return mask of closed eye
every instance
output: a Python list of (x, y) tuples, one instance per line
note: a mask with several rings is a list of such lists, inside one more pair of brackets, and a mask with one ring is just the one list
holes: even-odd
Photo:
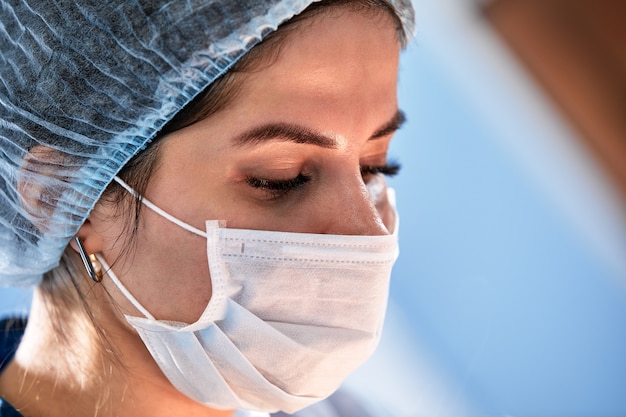
[(284, 180), (264, 179), (252, 177), (246, 178), (246, 181), (251, 187), (265, 191), (268, 199), (274, 199), (279, 198), (303, 186), (311, 180), (311, 176), (301, 173), (293, 178)]
[(380, 166), (361, 165), (361, 174), (363, 178), (366, 183), (369, 181), (370, 177), (376, 175), (381, 174), (387, 176), (392, 177), (398, 174), (401, 168), (400, 164), (396, 162), (391, 162)]

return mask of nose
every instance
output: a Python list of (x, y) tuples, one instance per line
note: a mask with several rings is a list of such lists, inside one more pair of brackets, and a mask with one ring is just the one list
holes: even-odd
[(388, 228), (386, 227), (382, 217), (377, 208), (378, 204), (373, 201), (369, 192), (359, 175), (356, 181), (351, 181), (344, 184), (333, 192), (334, 198), (328, 200), (332, 201), (327, 220), (325, 230), (322, 232), (328, 234), (347, 235), (368, 235), (372, 236), (389, 234)]

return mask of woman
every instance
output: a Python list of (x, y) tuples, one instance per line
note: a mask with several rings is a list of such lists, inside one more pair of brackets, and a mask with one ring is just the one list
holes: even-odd
[(386, 161), (389, 141), (403, 120), (396, 98), (398, 54), (411, 32), (413, 15), (409, 3), (377, 0), (309, 1), (61, 2), (50, 4), (10, 0), (1, 7), (1, 64), (2, 215), (0, 280), (7, 285), (38, 284), (25, 332), (15, 320), (5, 322), (4, 356), (0, 380), (3, 414), (38, 416), (161, 416), (227, 416), (279, 411), (293, 413), (328, 397), (347, 375), (371, 353), (379, 337), (390, 270), (397, 253), (396, 215), (380, 174), (395, 174), (397, 166)]

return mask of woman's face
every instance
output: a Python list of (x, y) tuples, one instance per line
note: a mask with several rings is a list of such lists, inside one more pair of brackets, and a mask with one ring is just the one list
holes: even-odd
[[(371, 178), (361, 172), (361, 167), (384, 167), (387, 162), (387, 152), (391, 138), (401, 121), (396, 95), (399, 47), (394, 25), (387, 16), (371, 17), (354, 11), (310, 18), (290, 34), (275, 61), (257, 71), (237, 75), (237, 81), (245, 83), (235, 99), (223, 110), (204, 120), (169, 135), (162, 145), (160, 161), (144, 196), (174, 216), (202, 230), (207, 219), (226, 220), (226, 227), (325, 234), (385, 235), (394, 219), (384, 192), (378, 201), (371, 200), (366, 184)], [(149, 210), (143, 210), (136, 248), (131, 260), (122, 258), (113, 268), (130, 291), (156, 318), (192, 322), (200, 316), (211, 296), (205, 240), (171, 223)], [(123, 223), (106, 216), (96, 216), (91, 225), (104, 236), (103, 256), (110, 261), (119, 256), (121, 244), (115, 242)], [(121, 306), (136, 315), (135, 310), (120, 296), (118, 300)]]

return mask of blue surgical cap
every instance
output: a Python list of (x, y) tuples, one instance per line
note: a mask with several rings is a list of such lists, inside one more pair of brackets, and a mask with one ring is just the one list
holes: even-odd
[[(33, 285), (39, 282), (43, 273), (57, 266), (62, 252), (85, 220), (108, 184), (121, 168), (147, 145), (165, 123), (279, 25), (305, 9), (312, 0), (50, 0), (7, 0), (0, 3), (0, 285)], [(413, 11), (409, 0), (389, 1), (395, 7), (408, 38), (413, 28)]]

